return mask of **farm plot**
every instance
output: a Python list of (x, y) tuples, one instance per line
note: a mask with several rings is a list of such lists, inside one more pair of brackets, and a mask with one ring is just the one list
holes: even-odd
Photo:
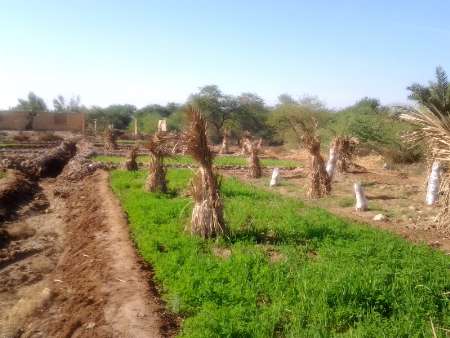
[(111, 184), (128, 215), (132, 233), (141, 254), (154, 268), (155, 277), (169, 309), (185, 318), (179, 335), (188, 337), (210, 336), (355, 336), (362, 337), (433, 336), (433, 327), (438, 336), (445, 336), (445, 328), (450, 327), (449, 294), (450, 288), (449, 257), (425, 246), (416, 246), (392, 234), (343, 220), (321, 209), (308, 207), (297, 201), (244, 184), (232, 178), (224, 180), (222, 188), (225, 218), (232, 232), (228, 237), (216, 240), (205, 240), (185, 234), (183, 228), (189, 221), (191, 205), (185, 190), (192, 172), (178, 169), (168, 171), (169, 194), (156, 194), (145, 192), (143, 188), (146, 175), (144, 171), (133, 172), (115, 171), (111, 173)]
[[(217, 166), (247, 166), (247, 158), (240, 156), (219, 156), (214, 159), (214, 164)], [(262, 158), (261, 161), (262, 166), (267, 167), (295, 168), (300, 166), (299, 162), (289, 160), (266, 158)], [(194, 165), (194, 162), (190, 156), (181, 155), (177, 155), (166, 159), (166, 163), (170, 165), (171, 164), (186, 165)], [(121, 156), (117, 156), (97, 155), (93, 159), (100, 162), (109, 163), (115, 163), (117, 164), (125, 162), (126, 158)], [(148, 156), (138, 156), (137, 161), (142, 163), (146, 163), (150, 160)]]

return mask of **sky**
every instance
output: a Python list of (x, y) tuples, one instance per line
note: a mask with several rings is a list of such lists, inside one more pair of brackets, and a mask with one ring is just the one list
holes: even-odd
[(274, 104), (281, 93), (290, 93), (294, 98), (306, 95), (317, 96), (331, 108), (345, 107), (366, 96), (377, 98), (384, 104), (406, 103), (408, 94), (406, 87), (414, 82), (425, 83), (434, 78), (435, 67), (440, 65), (450, 72), (450, 0), (345, 1), (295, 0), (233, 0), (223, 1), (205, 0), (115, 1), (67, 0), (63, 1), (29, 0), (0, 0), (0, 110), (17, 105), (17, 99), (32, 91), (50, 103), (59, 94), (66, 96), (80, 95), (82, 103), (88, 106), (131, 103), (139, 107), (152, 103), (183, 102), (202, 85), (217, 84), (224, 93), (235, 95), (245, 92), (257, 93), (269, 104)]

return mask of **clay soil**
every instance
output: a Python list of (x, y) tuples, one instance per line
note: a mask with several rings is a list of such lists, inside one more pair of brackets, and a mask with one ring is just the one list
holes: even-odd
[(8, 234), (9, 241), (0, 247), (0, 308), (7, 311), (0, 311), (0, 337), (161, 337), (172, 336), (177, 332), (178, 320), (165, 312), (152, 281), (152, 272), (138, 257), (129, 236), (127, 221), (109, 187), (107, 172), (99, 171), (80, 182), (68, 184), (60, 178), (40, 181), (41, 192), (35, 195), (34, 199), (19, 210), (14, 219), (1, 225)]

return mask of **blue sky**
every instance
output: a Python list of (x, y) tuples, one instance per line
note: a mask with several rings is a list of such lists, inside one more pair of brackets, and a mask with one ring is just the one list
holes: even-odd
[(266, 1), (262, 0), (206, 1), (90, 1), (0, 0), (0, 108), (7, 108), (16, 104), (18, 97), (24, 97), (30, 89), (50, 102), (58, 94), (69, 96), (79, 94), (84, 105), (104, 105), (116, 103), (132, 103), (139, 107), (151, 103), (182, 102), (199, 87), (208, 84), (217, 84), (226, 93), (255, 92), (271, 105), (282, 92), (295, 96), (316, 95), (331, 107), (343, 107), (365, 96), (377, 97), (385, 104), (407, 102), (406, 86), (414, 82), (426, 83), (433, 78), (435, 66), (441, 65), (450, 73), (450, 1), (402, 1), (344, 1)]

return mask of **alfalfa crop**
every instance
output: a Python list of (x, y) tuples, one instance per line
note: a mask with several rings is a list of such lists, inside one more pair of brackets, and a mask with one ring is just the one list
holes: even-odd
[(194, 160), (199, 164), (198, 170), (195, 174), (191, 182), (191, 192), (195, 203), (192, 213), (190, 225), (186, 226), (186, 230), (193, 234), (198, 235), (204, 238), (210, 238), (227, 233), (227, 228), (224, 221), (223, 214), (223, 205), (220, 193), (220, 182), (217, 174), (213, 169), (213, 155), (209, 147), (207, 137), (207, 123), (199, 109), (190, 106), (187, 111), (189, 126), (183, 135), (183, 141), (186, 153), (191, 155)]

